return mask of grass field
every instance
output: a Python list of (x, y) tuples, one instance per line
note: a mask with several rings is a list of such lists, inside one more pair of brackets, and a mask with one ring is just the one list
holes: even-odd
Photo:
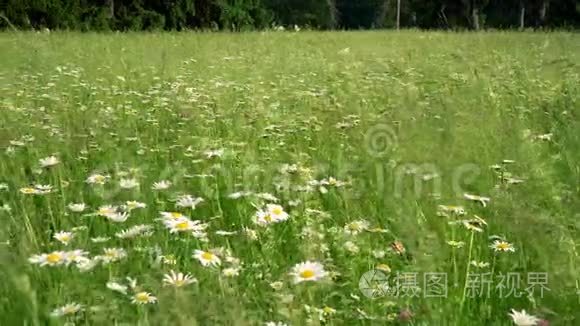
[(580, 35), (565, 33), (425, 33), (401, 32), (194, 34), (146, 34), (0, 33), (0, 325), (264, 325), (270, 321), (296, 325), (382, 325), (392, 323), (420, 325), (514, 325), (509, 313), (524, 310), (538, 319), (519, 317), (519, 325), (579, 325), (580, 257)]

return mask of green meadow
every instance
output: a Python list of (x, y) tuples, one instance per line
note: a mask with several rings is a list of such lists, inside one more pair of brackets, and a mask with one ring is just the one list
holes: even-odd
[(514, 325), (547, 325), (578, 325), (580, 321), (580, 37), (574, 33), (485, 32), (481, 33), (417, 32), (304, 32), (200, 33), (1, 33), (0, 43), (0, 325)]

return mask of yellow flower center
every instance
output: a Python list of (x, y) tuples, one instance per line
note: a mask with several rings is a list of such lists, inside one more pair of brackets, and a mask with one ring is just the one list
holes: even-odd
[(172, 218), (178, 218), (182, 217), (182, 214), (177, 212), (171, 212), (170, 214)]
[(58, 263), (61, 259), (62, 258), (60, 254), (58, 253), (50, 253), (52, 254), (48, 254), (46, 258), (48, 262), (53, 263)]
[(388, 265), (384, 264), (380, 264), (375, 267), (378, 269), (386, 272), (390, 272), (391, 270), (391, 269)]
[(176, 228), (179, 230), (185, 230), (189, 227), (189, 223), (186, 221), (182, 222), (176, 224)]
[(308, 279), (313, 278), (315, 274), (313, 270), (309, 269), (305, 269), (299, 273), (299, 276), (304, 279)]
[(497, 248), (500, 250), (506, 250), (510, 248), (510, 245), (508, 243), (502, 242), (497, 245)]
[(136, 301), (143, 302), (148, 302), (149, 300), (149, 295), (145, 292), (140, 292), (135, 295), (135, 297)]
[(275, 215), (279, 215), (283, 213), (283, 209), (279, 207), (275, 207), (272, 211)]
[(31, 194), (36, 192), (36, 189), (28, 187), (27, 188), (23, 188), (22, 187), (21, 192), (27, 194)]
[(68, 242), (70, 239), (70, 235), (64, 234), (66, 235), (61, 235), (60, 238), (60, 240), (64, 242)]
[(264, 217), (265, 221), (269, 222), (273, 222), (271, 221), (273, 220), (271, 215), (270, 214), (266, 214), (268, 215), (264, 215), (266, 216)]
[(323, 309), (324, 313), (329, 314), (334, 313), (334, 309), (330, 307), (326, 306)]
[(95, 182), (101, 183), (105, 181), (105, 177), (101, 175), (96, 175), (94, 178)]
[(76, 312), (77, 310), (77, 308), (73, 306), (66, 306), (65, 308), (64, 306), (63, 313), (66, 314), (72, 314)]
[(361, 225), (360, 227), (359, 223), (353, 222), (348, 225), (348, 228), (353, 231), (359, 231), (361, 229)]
[(203, 259), (209, 261), (213, 259), (214, 257), (214, 255), (212, 253), (208, 252), (204, 252), (204, 254), (203, 252), (201, 256), (202, 258)]
[(175, 280), (174, 283), (175, 286), (180, 287), (184, 285), (185, 283), (185, 281), (183, 280)]

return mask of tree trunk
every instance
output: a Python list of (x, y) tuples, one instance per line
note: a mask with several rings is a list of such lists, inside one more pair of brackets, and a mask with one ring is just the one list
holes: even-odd
[(336, 6), (335, 0), (326, 0), (329, 12), (329, 25), (330, 29), (334, 29), (336, 27), (337, 23), (337, 14), (338, 12)]
[(400, 16), (401, 4), (401, 0), (397, 0), (397, 7), (396, 24), (396, 29), (399, 30), (400, 28)]
[(520, 6), (519, 25), (519, 30), (524, 30), (525, 26), (525, 10), (526, 12), (525, 4), (523, 0), (520, 0)]
[(114, 4), (114, 0), (108, 0), (109, 10), (109, 18), (114, 18), (115, 14)]
[(472, 6), (471, 10), (472, 28), (477, 31), (480, 30), (479, 17), (479, 7), (478, 9), (475, 5), (473, 6)]
[(540, 26), (544, 26), (546, 21), (547, 10), (549, 5), (549, 0), (543, 0), (539, 11), (539, 24)]
[(449, 23), (445, 12), (446, 10), (446, 4), (442, 3), (444, 4), (441, 4), (441, 7), (439, 12), (439, 16), (443, 25), (446, 27), (444, 28), (449, 28)]

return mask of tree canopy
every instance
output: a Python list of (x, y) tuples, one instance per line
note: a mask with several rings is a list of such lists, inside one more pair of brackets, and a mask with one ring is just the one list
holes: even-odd
[(0, 27), (24, 29), (115, 30), (170, 30), (203, 29), (245, 30), (269, 28), (276, 26), (322, 29), (363, 29), (396, 27), (398, 7), (400, 14), (400, 26), (406, 28), (441, 29), (520, 28), (526, 27), (543, 28), (576, 28), (580, 26), (580, 2), (575, 0), (367, 0), (0, 0)]

